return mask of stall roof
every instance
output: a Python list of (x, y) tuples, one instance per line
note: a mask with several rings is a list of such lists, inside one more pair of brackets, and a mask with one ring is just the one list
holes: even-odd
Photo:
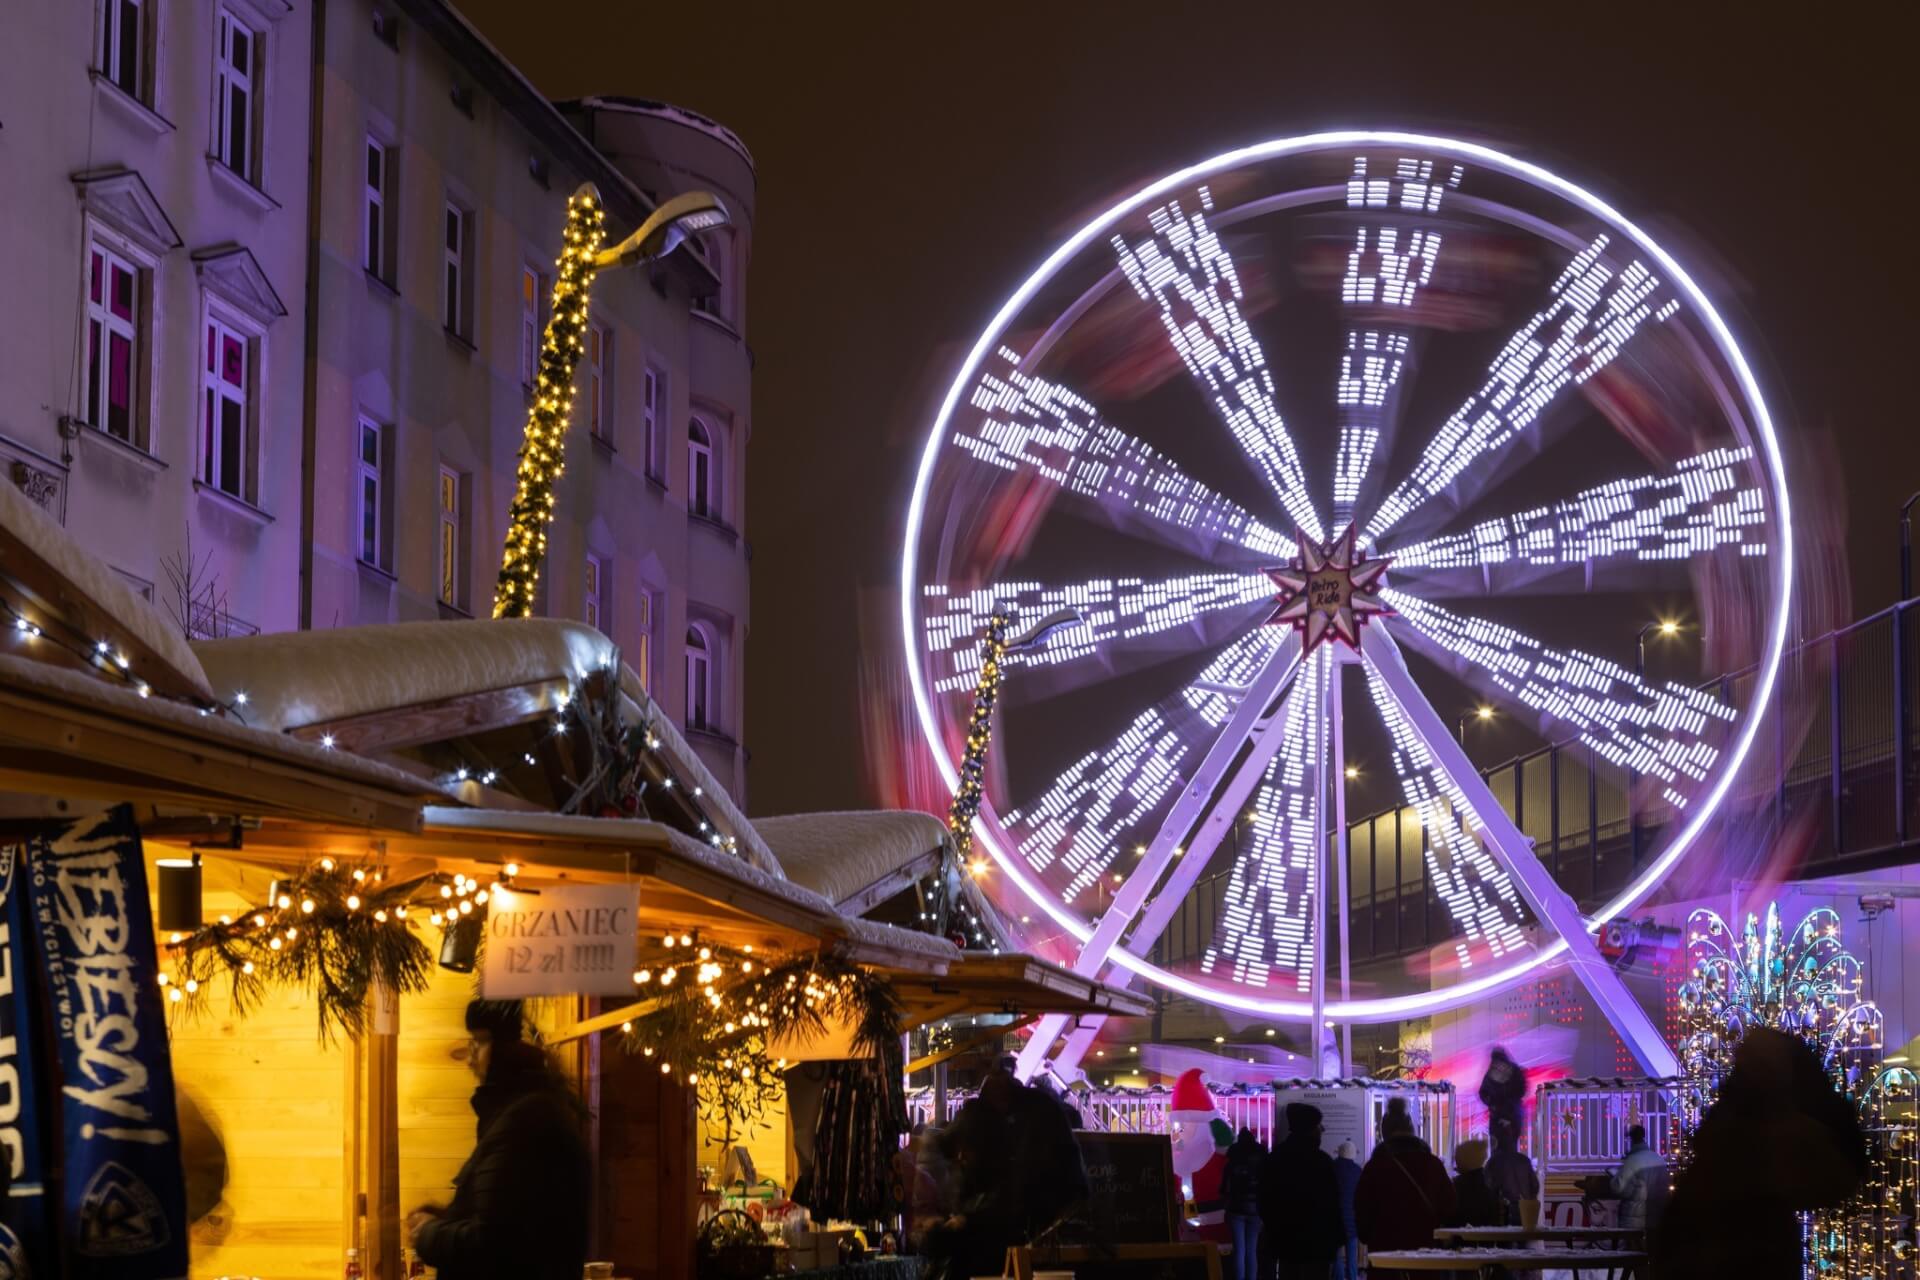
[[(575, 682), (615, 669), (619, 650), (596, 629), (568, 619), (530, 619), (414, 622), (256, 636), (197, 643), (193, 649), (219, 697), (247, 694), (250, 721), (310, 740), (329, 735), (344, 749), (372, 756), (550, 716)], [(660, 713), (633, 671), (622, 663), (618, 665), (619, 689), (643, 716), (687, 786), (697, 788), (750, 862), (766, 871), (779, 865), (746, 817), (664, 713)]]
[(1050, 1013), (1081, 1015), (1142, 1016), (1154, 1011), (1152, 998), (1084, 977), (1061, 966), (1030, 956), (1018, 954), (982, 955), (968, 952), (942, 975), (900, 974), (893, 977), (893, 986), (907, 1011), (906, 1024), (909, 1028), (963, 1014), (997, 1014), (1023, 1016)]
[(824, 896), (848, 914), (863, 914), (937, 869), (948, 839), (945, 822), (929, 814), (911, 811), (827, 812), (754, 819), (758, 832), (791, 880)]
[(160, 696), (147, 697), (84, 672), (10, 655), (0, 655), (0, 792), (6, 817), (64, 817), (78, 811), (73, 800), (126, 801), (219, 818), (270, 817), (325, 821), (359, 829), (417, 830), (423, 803), (447, 797), (420, 778), (375, 762), (242, 724)]

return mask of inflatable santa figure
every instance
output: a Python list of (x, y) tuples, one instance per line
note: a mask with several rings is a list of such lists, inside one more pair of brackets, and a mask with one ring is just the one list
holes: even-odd
[(1198, 1069), (1189, 1069), (1177, 1078), (1170, 1101), (1169, 1114), (1175, 1173), (1196, 1209), (1197, 1238), (1225, 1243), (1230, 1237), (1225, 1219), (1224, 1182), (1227, 1150), (1234, 1137), (1230, 1126), (1220, 1117)]

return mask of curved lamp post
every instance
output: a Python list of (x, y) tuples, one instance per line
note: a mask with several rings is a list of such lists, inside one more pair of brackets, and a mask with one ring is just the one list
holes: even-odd
[(598, 271), (662, 260), (693, 234), (727, 224), (731, 217), (719, 198), (705, 191), (686, 192), (659, 205), (632, 234), (611, 249), (603, 248), (605, 212), (598, 189), (589, 181), (569, 196), (565, 237), (551, 302), (552, 310), (539, 353), (536, 382), (517, 465), (517, 479), (492, 610), (494, 618), (530, 616), (546, 548), (546, 529), (555, 511), (554, 484), (564, 471), (565, 438), (572, 412), (574, 372), (585, 346), (591, 288)]

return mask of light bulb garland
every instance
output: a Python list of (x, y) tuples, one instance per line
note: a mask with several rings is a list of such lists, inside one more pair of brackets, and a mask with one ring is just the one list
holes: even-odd
[(890, 984), (830, 951), (783, 957), (756, 953), (751, 946), (728, 947), (687, 932), (644, 941), (633, 975), (636, 992), (651, 1006), (621, 1026), (622, 1047), (658, 1064), (662, 1073), (694, 1085), (703, 1116), (722, 1127), (729, 1142), (738, 1123), (754, 1124), (784, 1093), (783, 1074), (790, 1064), (770, 1046), (808, 1040), (825, 1032), (830, 1023), (852, 1025), (854, 1050), (878, 1058), (889, 1082), (893, 1107), (904, 1130), (905, 1100), (899, 1084), (904, 1066), (901, 1045), (903, 1010)]
[(962, 866), (971, 867), (973, 823), (982, 802), (985, 766), (991, 739), (991, 723), (1002, 674), (1001, 668), (1007, 651), (1007, 630), (1011, 623), (1010, 610), (1003, 604), (994, 605), (981, 640), (982, 663), (976, 686), (966, 741), (958, 771), (958, 783), (950, 807), (947, 824), (955, 854)]
[(1769, 903), (1763, 920), (1750, 913), (1739, 940), (1715, 911), (1698, 909), (1687, 920), (1689, 979), (1680, 989), (1682, 1083), (1676, 1097), (1676, 1168), (1690, 1163), (1695, 1133), (1733, 1064), (1740, 1041), (1751, 1027), (1766, 1027), (1801, 1038), (1822, 1062), (1835, 1089), (1852, 1102), (1868, 1140), (1869, 1170), (1856, 1195), (1844, 1205), (1803, 1215), (1803, 1275), (1881, 1280), (1910, 1273), (1920, 1245), (1912, 1209), (1920, 1186), (1920, 1136), (1914, 1112), (1920, 1079), (1908, 1065), (1883, 1063), (1883, 1016), (1873, 1001), (1863, 999), (1864, 967), (1841, 942), (1839, 916), (1828, 907), (1812, 911), (1790, 935), (1783, 932), (1777, 904)]
[[(488, 886), (465, 876), (434, 873), (395, 882), (379, 865), (322, 857), (289, 879), (276, 882), (261, 905), (188, 932), (168, 935), (159, 980), (171, 1010), (189, 1016), (199, 1013), (210, 985), (222, 977), (236, 1014), (254, 1008), (271, 986), (308, 988), (316, 1000), (321, 1038), (356, 1037), (365, 1027), (374, 990), (381, 987), (396, 995), (425, 990), (433, 956), (416, 931), (430, 927), (448, 930), (486, 900)], [(491, 883), (510, 886), (514, 875), (504, 870)]]
[(551, 314), (540, 349), (534, 389), (518, 461), (516, 487), (509, 512), (509, 525), (493, 602), (493, 617), (531, 617), (541, 568), (547, 549), (547, 527), (556, 512), (554, 486), (564, 471), (564, 454), (574, 395), (574, 372), (584, 350), (589, 319), (588, 300), (597, 270), (594, 263), (605, 236), (605, 211), (591, 187), (584, 187), (569, 197), (565, 238), (551, 299)]

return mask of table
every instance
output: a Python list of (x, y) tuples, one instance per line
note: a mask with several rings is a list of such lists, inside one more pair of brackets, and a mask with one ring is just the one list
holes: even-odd
[(1631, 1266), (1644, 1267), (1648, 1260), (1646, 1252), (1614, 1249), (1436, 1248), (1400, 1251), (1371, 1252), (1368, 1256), (1368, 1267), (1386, 1270), (1445, 1272), (1475, 1269), (1487, 1280), (1510, 1271), (1567, 1270), (1577, 1279), (1583, 1271), (1611, 1271)]
[(1452, 1241), (1483, 1244), (1546, 1242), (1573, 1244), (1613, 1245), (1625, 1248), (1644, 1248), (1644, 1228), (1577, 1226), (1554, 1227), (1550, 1226), (1470, 1226), (1436, 1229), (1433, 1234), (1437, 1242)]

